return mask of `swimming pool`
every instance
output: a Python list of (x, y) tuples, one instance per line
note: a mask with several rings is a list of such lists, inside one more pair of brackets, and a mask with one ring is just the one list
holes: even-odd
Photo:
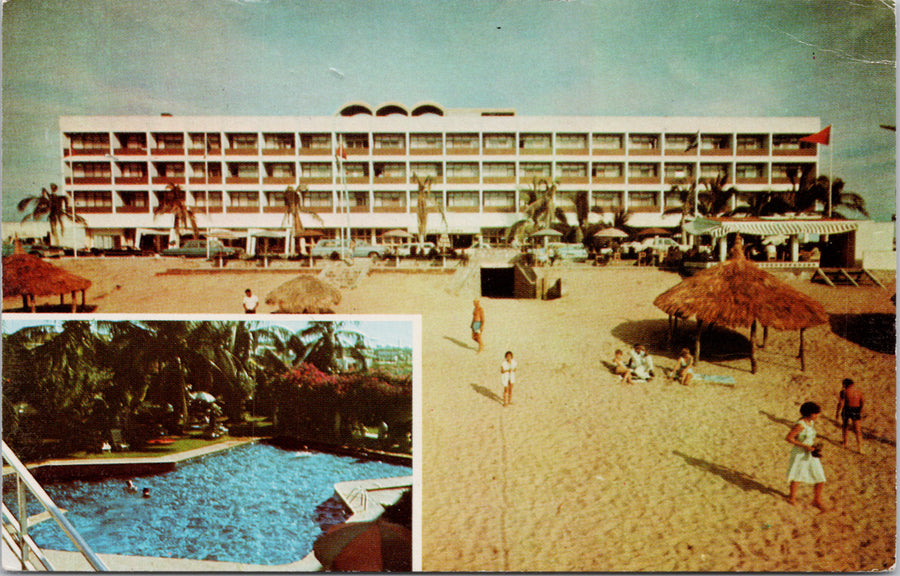
[[(284, 564), (300, 560), (312, 550), (312, 544), (326, 526), (343, 521), (343, 507), (333, 499), (335, 482), (411, 475), (409, 467), (313, 452), (292, 452), (262, 444), (249, 444), (184, 464), (173, 472), (133, 479), (139, 491), (146, 487), (151, 488), (151, 498), (124, 492), (124, 480), (80, 481), (46, 485), (45, 489), (95, 551), (101, 553), (210, 560), (272, 565)], [(46, 521), (32, 528), (31, 533), (38, 545), (50, 549), (75, 550), (54, 521)]]

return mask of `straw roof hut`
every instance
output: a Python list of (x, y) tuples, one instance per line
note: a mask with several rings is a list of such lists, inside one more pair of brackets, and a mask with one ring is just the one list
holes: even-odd
[(3, 297), (21, 295), (23, 299), (23, 308), (35, 312), (37, 296), (59, 295), (62, 306), (65, 293), (70, 293), (72, 298), (72, 312), (77, 311), (76, 293), (81, 292), (82, 307), (85, 307), (85, 292), (92, 284), (90, 280), (73, 274), (40, 259), (39, 257), (21, 252), (17, 245), (17, 252), (2, 259), (3, 269), (2, 273)]
[(756, 327), (761, 324), (767, 333), (769, 327), (781, 330), (799, 330), (801, 370), (805, 368), (803, 345), (803, 331), (807, 328), (826, 323), (829, 317), (820, 303), (794, 289), (744, 258), (742, 242), (739, 237), (727, 261), (700, 272), (661, 294), (654, 300), (654, 304), (670, 316), (670, 331), (678, 319), (696, 318), (698, 326), (695, 344), (695, 357), (699, 359), (700, 336), (704, 325), (718, 324), (730, 327), (750, 327), (751, 352), (751, 372), (756, 373), (756, 360), (754, 355)]
[(276, 305), (275, 313), (312, 314), (333, 313), (335, 307), (341, 302), (341, 294), (339, 290), (330, 284), (310, 275), (301, 275), (286, 282), (275, 289), (266, 296), (265, 304)]

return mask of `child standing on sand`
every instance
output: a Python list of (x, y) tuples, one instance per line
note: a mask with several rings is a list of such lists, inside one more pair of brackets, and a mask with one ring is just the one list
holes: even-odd
[(819, 458), (821, 446), (815, 444), (816, 433), (814, 423), (821, 411), (820, 406), (812, 402), (807, 402), (800, 406), (801, 418), (784, 439), (793, 446), (790, 455), (788, 478), (790, 485), (789, 503), (796, 506), (796, 493), (800, 483), (814, 484), (814, 494), (813, 505), (822, 510), (826, 509), (822, 497), (825, 479), (824, 469)]
[(628, 384), (633, 384), (632, 376), (632, 372), (626, 365), (624, 352), (620, 349), (616, 349), (614, 357), (614, 366), (613, 370), (614, 374), (620, 376), (620, 380)]
[(513, 357), (513, 353), (510, 351), (506, 351), (505, 358), (501, 365), (501, 381), (503, 385), (503, 406), (506, 406), (512, 403), (511, 398), (513, 386), (515, 382), (515, 375), (517, 364)]
[(843, 387), (839, 394), (839, 399), (836, 411), (836, 420), (839, 415), (842, 420), (843, 446), (847, 447), (847, 433), (851, 423), (857, 439), (858, 452), (862, 453), (861, 442), (861, 433), (859, 422), (862, 417), (862, 411), (864, 400), (862, 392), (858, 390), (852, 379), (846, 378), (842, 383)]

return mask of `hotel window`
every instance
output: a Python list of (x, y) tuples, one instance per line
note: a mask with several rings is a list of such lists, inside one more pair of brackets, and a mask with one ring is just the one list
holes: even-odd
[(479, 148), (479, 138), (477, 134), (447, 134), (446, 139), (446, 146), (448, 149), (473, 148)]
[(368, 134), (345, 134), (339, 137), (339, 142), (343, 139), (344, 147), (350, 150), (368, 150), (369, 146)]
[(204, 169), (204, 163), (200, 162), (192, 162), (190, 165), (191, 169), (192, 177), (197, 178), (205, 178)]
[(286, 150), (292, 149), (294, 146), (294, 139), (293, 134), (266, 134), (264, 137), (265, 148), (269, 149)]
[(231, 176), (242, 178), (258, 178), (259, 174), (258, 169), (258, 165), (255, 163), (229, 163), (228, 168)]
[(684, 207), (684, 202), (682, 199), (682, 192), (664, 192), (664, 209), (676, 208)]
[(306, 208), (330, 208), (332, 204), (332, 192), (322, 192), (310, 191), (303, 195), (302, 200), (302, 206)]
[[(444, 203), (443, 192), (439, 191), (432, 191), (429, 206), (432, 207), (443, 207)], [(418, 199), (418, 191), (410, 191), (410, 206), (414, 208), (417, 207)]]
[(402, 134), (374, 134), (374, 149), (401, 149), (405, 147), (405, 136)]
[(623, 148), (623, 136), (619, 134), (593, 134), (593, 148), (603, 150), (615, 150)]
[(259, 192), (229, 192), (229, 197), (231, 201), (231, 206), (242, 207), (259, 207)]
[(757, 179), (766, 177), (765, 166), (761, 164), (737, 164), (736, 169), (736, 177), (746, 179)]
[(801, 143), (799, 140), (800, 136), (796, 135), (773, 135), (773, 150), (799, 150), (801, 147)]
[(300, 175), (305, 178), (331, 178), (332, 174), (332, 165), (329, 163), (308, 163), (305, 162), (301, 164)]
[(119, 165), (121, 174), (121, 177), (128, 178), (140, 178), (146, 176), (146, 165), (142, 163), (123, 163)]
[(665, 169), (665, 177), (671, 179), (679, 179), (690, 178), (693, 174), (693, 167), (689, 164), (666, 164)]
[(761, 152), (765, 152), (766, 146), (767, 136), (763, 135), (737, 135), (737, 150), (750, 151), (756, 150)]
[(158, 133), (153, 135), (157, 144), (157, 148), (165, 149), (176, 148), (182, 148), (184, 145), (184, 135), (180, 133)]
[(418, 176), (420, 178), (430, 177), (435, 178), (440, 178), (442, 173), (441, 168), (441, 164), (437, 163), (410, 163), (410, 171), (414, 176)]
[(651, 163), (630, 163), (628, 169), (630, 177), (649, 178), (658, 176), (658, 165)]
[(221, 149), (221, 135), (216, 133), (207, 134), (207, 147), (209, 151)]
[(405, 165), (401, 163), (383, 163), (385, 164), (376, 163), (374, 166), (374, 173), (376, 178), (406, 178), (406, 172)]
[(658, 195), (654, 192), (631, 192), (629, 195), (629, 205), (635, 208), (658, 207)]
[(515, 206), (515, 193), (511, 191), (505, 192), (484, 192), (484, 207), (494, 209), (513, 209)]
[(270, 177), (279, 178), (293, 178), (295, 175), (295, 166), (291, 163), (271, 163), (266, 165), (267, 172)]
[[(799, 175), (803, 173), (803, 166), (800, 164), (772, 164), (771, 173), (773, 179), (790, 179), (792, 176), (795, 180), (799, 178)], [(814, 166), (811, 174), (815, 174)]]
[(477, 209), (479, 206), (479, 192), (471, 191), (460, 192), (454, 191), (452, 192), (448, 192), (447, 202), (447, 206), (449, 209), (458, 208), (472, 208)]
[(694, 141), (696, 134), (667, 134), (665, 137), (665, 143), (666, 149), (675, 152), (682, 152), (687, 151), (687, 149)]
[(587, 176), (587, 165), (583, 163), (557, 163), (557, 176), (565, 178), (583, 178)]
[(631, 149), (646, 150), (653, 150), (658, 149), (659, 138), (657, 135), (637, 134), (629, 135), (629, 146)]
[(728, 175), (728, 166), (724, 164), (701, 164), (699, 176), (701, 178), (716, 178), (722, 175)]
[(620, 163), (592, 163), (592, 175), (596, 178), (621, 178), (623, 174), (623, 165)]
[(509, 163), (483, 163), (483, 174), (485, 178), (515, 178), (515, 164), (511, 162)]
[(484, 145), (485, 149), (507, 149), (511, 150), (515, 148), (515, 138), (513, 134), (484, 134)]
[(548, 163), (544, 163), (522, 162), (519, 169), (520, 177), (526, 178), (543, 177), (551, 177), (551, 165)]
[(410, 134), (410, 149), (440, 149), (442, 146), (442, 138), (441, 134)]
[(222, 165), (218, 161), (213, 163), (208, 163), (207, 165), (209, 173), (209, 179), (217, 178), (221, 178), (222, 174)]
[(478, 163), (447, 163), (447, 174), (448, 178), (477, 178), (479, 175)]
[(330, 150), (332, 142), (331, 136), (328, 134), (301, 134), (300, 136), (301, 148), (311, 149)]
[(75, 194), (75, 204), (76, 208), (107, 208), (112, 207), (111, 192), (107, 191), (77, 191)]
[(99, 150), (106, 151), (109, 147), (109, 135), (105, 133), (86, 133), (82, 134), (69, 134), (72, 149), (79, 150)]
[[(369, 202), (368, 192), (355, 191), (351, 191), (347, 193), (349, 201), (348, 207), (353, 208), (362, 208), (368, 206)], [(343, 194), (339, 194), (338, 199), (337, 206), (340, 207), (344, 206)]]
[(594, 206), (605, 209), (617, 209), (622, 207), (622, 202), (623, 192), (619, 191), (594, 191), (592, 197), (592, 201)]
[(523, 150), (538, 149), (551, 149), (551, 136), (548, 134), (521, 134), (519, 138), (519, 148)]
[(74, 178), (109, 178), (111, 173), (110, 170), (110, 164), (106, 163), (86, 163), (76, 162), (72, 168)]
[(343, 165), (344, 171), (347, 178), (368, 178), (368, 163), (362, 163), (344, 162)]
[[(209, 199), (209, 207), (222, 207), (222, 191), (208, 191)], [(202, 191), (198, 191), (193, 193), (195, 201), (195, 205), (199, 207), (206, 207), (206, 198), (207, 194)]]
[(285, 206), (284, 195), (284, 191), (280, 192), (266, 192), (266, 200), (267, 206), (277, 207), (281, 207)]
[(257, 144), (257, 136), (254, 134), (230, 134), (228, 136), (232, 149), (255, 148)]
[(726, 150), (731, 148), (731, 135), (704, 135), (701, 137), (700, 148), (703, 150)]
[(122, 148), (129, 150), (143, 150), (146, 146), (146, 138), (144, 134), (139, 134), (134, 133), (130, 134), (119, 134), (117, 135)]
[(405, 205), (405, 193), (397, 191), (398, 192), (375, 192), (373, 206), (376, 208), (393, 208), (402, 209)]
[(204, 133), (190, 133), (188, 136), (190, 143), (190, 148), (193, 150), (200, 150), (204, 149), (205, 143), (205, 137)]
[(587, 148), (587, 136), (584, 134), (557, 134), (556, 139), (556, 147), (559, 149), (583, 149)]
[(119, 192), (119, 195), (122, 201), (122, 206), (132, 208), (146, 208), (148, 205), (148, 193), (145, 191), (137, 191), (133, 192)]
[(157, 172), (160, 177), (176, 178), (185, 177), (185, 167), (184, 163), (157, 163)]

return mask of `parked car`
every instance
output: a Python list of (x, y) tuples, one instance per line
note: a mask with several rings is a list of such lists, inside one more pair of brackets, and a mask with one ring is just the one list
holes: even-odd
[(436, 256), (438, 253), (436, 246), (433, 242), (425, 242), (421, 243), (417, 242), (398, 244), (395, 253), (396, 255), (402, 257), (412, 257), (423, 258)]
[(589, 255), (587, 250), (583, 244), (575, 243), (549, 243), (547, 247), (551, 250), (551, 254), (554, 250), (558, 258), (562, 260), (567, 260), (575, 262), (585, 262), (588, 258)]
[[(180, 247), (174, 248), (169, 248), (162, 251), (163, 256), (207, 257), (207, 240), (187, 240)], [(220, 257), (231, 258), (240, 256), (242, 251), (238, 248), (224, 246), (220, 240), (214, 238), (210, 240), (209, 249), (209, 255), (216, 258)]]
[(492, 249), (489, 243), (483, 240), (475, 240), (470, 247), (461, 249), (457, 251), (466, 257), (470, 257), (480, 251)]
[[(39, 244), (22, 243), (22, 247), (25, 253), (34, 255), (40, 257), (49, 257), (54, 258), (64, 255), (64, 249), (57, 247), (51, 247)], [(14, 243), (4, 243), (2, 246), (2, 256), (8, 256), (14, 253), (15, 247)]]
[[(351, 256), (351, 252), (349, 247), (342, 247), (340, 240), (334, 239), (323, 239), (310, 249), (310, 255), (315, 258), (327, 258), (335, 260)], [(388, 252), (387, 247), (373, 245), (366, 242), (357, 241), (353, 243), (352, 257), (367, 257), (375, 260), (383, 258)]]
[(622, 250), (627, 252), (634, 253), (641, 252), (649, 248), (658, 253), (665, 254), (669, 248), (674, 247), (686, 252), (690, 246), (681, 244), (671, 238), (665, 237), (654, 237), (638, 241), (626, 243), (621, 246)]

